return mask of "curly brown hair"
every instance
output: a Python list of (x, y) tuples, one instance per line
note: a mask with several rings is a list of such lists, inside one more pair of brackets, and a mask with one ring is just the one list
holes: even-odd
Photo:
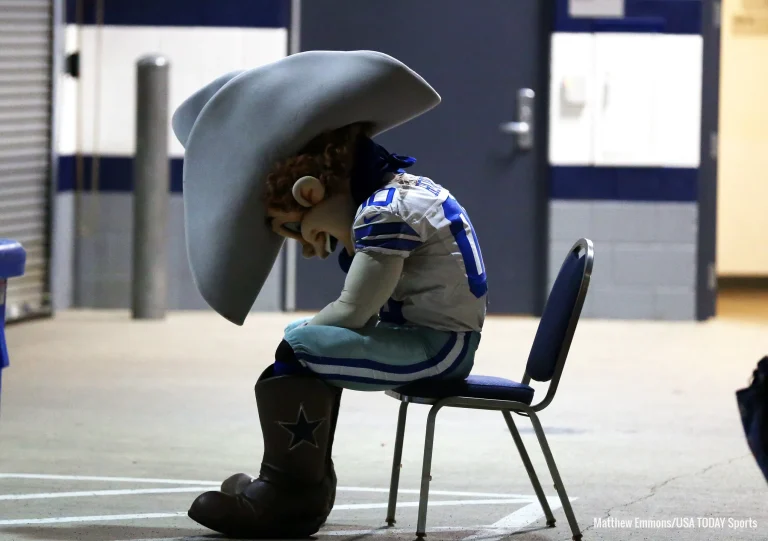
[(301, 149), (297, 155), (277, 163), (266, 178), (263, 200), (267, 207), (287, 212), (306, 210), (293, 198), (292, 191), (294, 183), (303, 176), (313, 176), (319, 179), (326, 190), (326, 195), (332, 195), (347, 189), (352, 168), (354, 164), (355, 148), (359, 138), (366, 134), (366, 124), (354, 123), (332, 131), (325, 132), (316, 137)]

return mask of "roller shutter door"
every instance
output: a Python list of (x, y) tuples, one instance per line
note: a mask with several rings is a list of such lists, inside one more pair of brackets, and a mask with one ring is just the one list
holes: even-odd
[(49, 313), (49, 217), (52, 197), (51, 190), (51, 128), (53, 0), (0, 0), (0, 236), (20, 241), (27, 251), (26, 276), (9, 280), (7, 296), (7, 319), (11, 320)]

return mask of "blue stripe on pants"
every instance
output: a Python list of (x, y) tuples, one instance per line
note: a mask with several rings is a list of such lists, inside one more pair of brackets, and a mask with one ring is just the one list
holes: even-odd
[(298, 326), (294, 323), (286, 329), (285, 340), (290, 344), (301, 364), (318, 376), (329, 382), (346, 388), (360, 390), (382, 390), (396, 388), (418, 380), (440, 378), (465, 378), (473, 366), (475, 352), (479, 344), (480, 334), (475, 332), (454, 333), (409, 325), (404, 326), (380, 323), (363, 329), (348, 329), (326, 326)]

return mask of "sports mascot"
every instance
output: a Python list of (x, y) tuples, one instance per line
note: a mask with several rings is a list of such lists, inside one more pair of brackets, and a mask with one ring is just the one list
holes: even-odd
[(207, 303), (225, 319), (241, 326), (265, 282), (286, 237), (300, 242), (304, 256), (326, 258), (340, 247), (339, 263), (347, 275), (341, 295), (313, 318), (290, 324), (276, 350), (275, 361), (256, 381), (255, 392), (265, 448), (258, 478), (239, 473), (224, 481), (220, 491), (205, 492), (193, 502), (187, 514), (198, 523), (228, 536), (253, 538), (306, 537), (319, 531), (335, 502), (336, 480), (331, 454), (342, 388), (369, 391), (390, 389), (430, 378), (465, 378), (471, 372), (486, 312), (486, 277), (480, 246), (467, 213), (448, 190), (429, 179), (404, 172), (416, 159), (389, 153), (372, 138), (438, 106), (441, 97), (419, 75), (391, 56), (371, 51), (312, 51), (293, 55), (259, 68), (223, 75), (187, 99), (173, 115), (173, 130), (185, 149), (183, 179), (188, 257), (196, 284)]

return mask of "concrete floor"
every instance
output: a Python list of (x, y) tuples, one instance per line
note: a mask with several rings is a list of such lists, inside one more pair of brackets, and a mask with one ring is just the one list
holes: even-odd
[[(12, 368), (5, 371), (0, 426), (0, 540), (81, 540), (194, 539), (211, 534), (184, 515), (193, 498), (235, 471), (257, 471), (261, 456), (261, 438), (253, 396), (253, 381), (269, 362), (289, 315), (253, 315), (241, 329), (209, 313), (173, 313), (165, 322), (131, 322), (125, 312), (66, 312), (51, 320), (16, 325), (8, 329)], [(768, 321), (724, 319), (707, 323), (634, 323), (584, 320), (580, 325), (557, 397), (541, 417), (586, 540), (765, 540), (768, 536), (768, 486), (748, 453), (733, 392), (746, 385), (758, 360), (768, 353)], [(428, 539), (565, 540), (571, 536), (561, 508), (556, 509), (557, 527), (547, 529), (512, 441), (499, 414), (445, 409), (438, 418)], [(397, 529), (382, 531), (398, 403), (385, 395), (345, 392), (334, 451), (340, 486), (337, 506), (319, 539), (414, 539), (418, 482), (427, 407), (412, 406), (405, 442)], [(537, 322), (531, 319), (493, 318), (488, 321), (474, 372), (520, 378)], [(549, 497), (556, 495), (527, 420), (519, 418), (524, 437)], [(666, 520), (686, 521), (681, 527), (644, 527), (634, 522)], [(629, 520), (629, 526), (595, 527), (596, 518)], [(725, 521), (710, 527), (697, 521), (705, 516)]]

